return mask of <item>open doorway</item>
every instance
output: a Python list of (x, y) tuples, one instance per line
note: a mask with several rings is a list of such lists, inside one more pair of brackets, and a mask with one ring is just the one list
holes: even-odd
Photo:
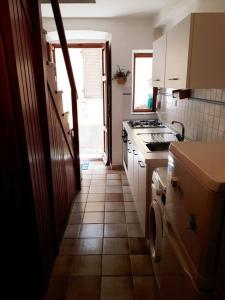
[[(101, 159), (104, 154), (104, 131), (103, 133), (104, 123), (103, 83), (102, 79), (103, 71), (103, 61), (102, 50), (105, 45), (99, 44), (92, 46), (90, 44), (84, 45), (75, 44), (73, 45), (69, 45), (69, 52), (77, 88), (78, 98), (78, 114), (79, 132), (80, 154), (80, 158), (89, 160), (92, 159)], [(55, 56), (57, 79), (58, 88), (63, 91), (63, 106), (65, 112), (71, 112), (72, 110), (70, 98), (70, 92), (69, 83), (66, 79), (66, 72), (62, 52), (60, 47), (55, 46)], [(69, 118), (70, 128), (72, 128), (72, 113), (69, 113)]]

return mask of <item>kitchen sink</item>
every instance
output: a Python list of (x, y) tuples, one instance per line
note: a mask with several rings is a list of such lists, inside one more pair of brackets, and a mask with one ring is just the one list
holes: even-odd
[(170, 143), (171, 142), (166, 142), (160, 143), (160, 142), (158, 143), (146, 143), (146, 147), (151, 151), (153, 152), (156, 151), (168, 151)]

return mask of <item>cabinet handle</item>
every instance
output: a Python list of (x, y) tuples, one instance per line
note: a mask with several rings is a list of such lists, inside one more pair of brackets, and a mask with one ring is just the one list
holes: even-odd
[(128, 140), (128, 144), (132, 144), (130, 140)]
[(160, 81), (160, 79), (154, 79), (156, 80), (152, 80), (155, 81)]
[(138, 161), (139, 164), (141, 168), (145, 168), (145, 164), (141, 161)]
[(139, 154), (135, 151), (137, 150), (133, 150), (133, 154), (136, 155), (137, 155)]
[(132, 153), (133, 152), (129, 149), (128, 148), (128, 153)]
[(173, 80), (179, 80), (179, 78), (171, 78), (167, 79), (172, 81)]

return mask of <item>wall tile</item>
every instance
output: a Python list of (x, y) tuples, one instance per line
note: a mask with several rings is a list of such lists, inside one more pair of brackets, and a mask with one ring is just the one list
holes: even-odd
[[(177, 131), (180, 131), (180, 126), (176, 124), (171, 125), (171, 120), (176, 120), (184, 123), (186, 131), (186, 137), (192, 140), (209, 141), (225, 140), (225, 90), (215, 89), (197, 89), (191, 91), (191, 98), (180, 100), (172, 97), (170, 89), (162, 89), (160, 94), (157, 99), (157, 109), (158, 117), (171, 128)], [(217, 104), (221, 101), (221, 105)], [(158, 105), (161, 102), (159, 107)]]

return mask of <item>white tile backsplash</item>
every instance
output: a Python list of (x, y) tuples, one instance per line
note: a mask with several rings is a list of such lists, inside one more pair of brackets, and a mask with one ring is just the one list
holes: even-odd
[(225, 140), (225, 90), (213, 89), (201, 89), (191, 90), (191, 99), (184, 99), (180, 100), (172, 97), (170, 89), (161, 89), (157, 99), (157, 111), (159, 119), (173, 129), (180, 132), (180, 126), (176, 124), (171, 125), (172, 120), (176, 120), (184, 123), (186, 132), (186, 138), (193, 140), (208, 141)]

